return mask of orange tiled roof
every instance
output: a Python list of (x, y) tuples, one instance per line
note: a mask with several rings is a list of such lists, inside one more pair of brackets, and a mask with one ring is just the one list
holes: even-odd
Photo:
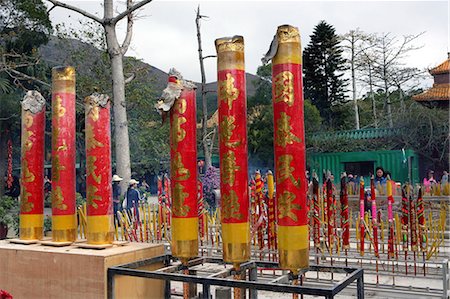
[(450, 72), (450, 58), (448, 58), (448, 59), (436, 67), (432, 68), (429, 72), (433, 75), (439, 74), (448, 73)]
[(414, 101), (449, 101), (450, 99), (450, 83), (445, 83), (443, 84), (434, 84), (432, 88), (420, 94), (413, 96)]

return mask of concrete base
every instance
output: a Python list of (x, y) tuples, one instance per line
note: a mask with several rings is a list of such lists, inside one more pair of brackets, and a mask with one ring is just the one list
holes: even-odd
[[(164, 254), (164, 245), (156, 244), (130, 243), (124, 246), (115, 246), (101, 250), (78, 248), (78, 244), (62, 247), (45, 246), (37, 244), (24, 245), (11, 243), (7, 240), (1, 240), (0, 245), (0, 288), (7, 291), (15, 298), (66, 298), (84, 298), (88, 299), (106, 298), (106, 275), (108, 267), (132, 262), (145, 259)], [(133, 277), (119, 277), (115, 281), (115, 298), (164, 298), (164, 282), (160, 281)], [(163, 264), (155, 264), (150, 270), (160, 268)]]

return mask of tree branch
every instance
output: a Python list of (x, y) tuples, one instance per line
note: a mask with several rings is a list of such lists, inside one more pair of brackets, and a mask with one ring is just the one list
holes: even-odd
[[(131, 42), (132, 35), (133, 31), (133, 14), (131, 13), (129, 13), (127, 19), (127, 30), (126, 35), (121, 47), (121, 51), (123, 55), (127, 52), (128, 49)], [(127, 0), (127, 9), (131, 8), (132, 0)]]
[[(136, 10), (147, 4), (151, 2), (153, 0), (143, 0), (139, 2), (126, 9), (126, 10), (110, 20), (111, 24), (115, 24), (126, 16), (130, 14)], [(55, 1), (53, 0), (48, 0), (51, 1)]]
[(50, 87), (51, 87), (51, 85), (34, 77), (30, 76), (18, 71), (13, 69), (8, 69), (10, 70), (5, 70), (5, 71), (11, 78), (20, 80), (21, 78), (15, 76), (10, 73), (12, 73), (16, 74), (18, 76), (22, 77), (22, 79), (32, 80), (45, 86)]
[(135, 79), (136, 75), (135, 73), (132, 73), (132, 75), (124, 80), (125, 84), (127, 84), (131, 82)]
[(53, 5), (47, 12), (48, 15), (56, 6), (57, 5)]
[(103, 25), (104, 23), (104, 21), (98, 17), (84, 10), (74, 6), (64, 3), (54, 0), (46, 0), (52, 3), (55, 6), (61, 7), (66, 9), (71, 10), (80, 14), (97, 22)]

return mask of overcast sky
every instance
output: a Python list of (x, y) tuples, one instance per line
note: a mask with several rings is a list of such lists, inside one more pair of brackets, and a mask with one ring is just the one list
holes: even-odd
[[(245, 40), (246, 72), (256, 73), (257, 67), (261, 64), (260, 59), (267, 50), (277, 27), (283, 24), (290, 24), (299, 28), (302, 41), (302, 49), (307, 45), (314, 27), (319, 21), (324, 20), (335, 27), (337, 34), (343, 34), (358, 27), (368, 33), (385, 33), (390, 32), (397, 37), (425, 32), (416, 43), (424, 47), (412, 53), (406, 62), (410, 67), (427, 68), (435, 66), (445, 60), (449, 51), (449, 1), (273, 1), (169, 1), (155, 0), (138, 12), (139, 19), (135, 23), (132, 45), (127, 55), (134, 56), (166, 72), (172, 67), (176, 67), (187, 79), (200, 81), (200, 73), (195, 23), (195, 10), (199, 4), (203, 15), (209, 16), (208, 20), (202, 22), (201, 31), (202, 35), (204, 55), (215, 54), (214, 40), (220, 37), (236, 35), (243, 35)], [(76, 26), (79, 15), (57, 7), (50, 13), (54, 24), (65, 22)], [(101, 1), (97, 0), (81, 1), (65, 1), (63, 1), (103, 16)], [(216, 59), (208, 59), (205, 63), (208, 82), (216, 80)]]

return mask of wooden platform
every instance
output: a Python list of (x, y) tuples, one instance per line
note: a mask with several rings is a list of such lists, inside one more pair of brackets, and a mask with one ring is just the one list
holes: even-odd
[[(45, 246), (37, 244), (26, 245), (10, 243), (3, 239), (0, 243), (0, 287), (13, 295), (14, 299), (29, 298), (74, 298), (106, 298), (106, 271), (108, 267), (140, 260), (164, 254), (164, 245), (154, 244), (130, 243), (124, 246), (115, 246), (102, 250), (78, 248), (76, 243), (72, 246), (60, 247)], [(115, 281), (115, 298), (164, 298), (164, 282), (155, 280), (131, 277), (118, 277)], [(153, 268), (145, 268), (151, 270), (161, 267), (163, 265), (154, 265)]]

